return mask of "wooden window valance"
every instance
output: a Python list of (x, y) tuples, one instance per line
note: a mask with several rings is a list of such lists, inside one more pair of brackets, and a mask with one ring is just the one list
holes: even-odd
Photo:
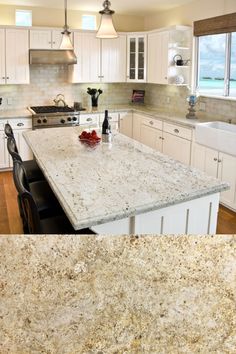
[(194, 36), (200, 36), (216, 34), (225, 33), (236, 32), (236, 13), (231, 13), (233, 14), (229, 14), (215, 17), (207, 19), (196, 21), (194, 23)]

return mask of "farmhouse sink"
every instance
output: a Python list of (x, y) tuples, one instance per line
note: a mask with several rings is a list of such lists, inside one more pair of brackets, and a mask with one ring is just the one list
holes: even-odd
[(236, 125), (218, 121), (213, 122), (201, 123), (196, 125), (196, 130), (195, 134), (196, 142), (200, 144), (222, 152), (230, 154), (236, 156)]

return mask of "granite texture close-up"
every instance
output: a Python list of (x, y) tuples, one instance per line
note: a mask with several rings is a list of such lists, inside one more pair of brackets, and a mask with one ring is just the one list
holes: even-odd
[(83, 128), (77, 127), (66, 128), (42, 129), (23, 133), (37, 161), (74, 228), (79, 229), (117, 220), (184, 202), (219, 192), (228, 188), (227, 184), (209, 176), (204, 173), (176, 161), (136, 141), (116, 132), (114, 134), (112, 144), (101, 143), (92, 148), (80, 142), (78, 136)]
[(0, 353), (21, 354), (111, 354), (204, 353), (232, 354), (236, 352), (236, 236), (131, 236), (112, 237), (108, 236), (36, 236), (4, 236), (0, 238)]

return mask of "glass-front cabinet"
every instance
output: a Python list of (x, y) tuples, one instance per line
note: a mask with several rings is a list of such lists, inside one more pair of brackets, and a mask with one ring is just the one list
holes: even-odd
[(128, 65), (127, 70), (127, 81), (132, 82), (146, 82), (146, 35), (141, 34), (143, 35), (129, 35), (128, 38), (128, 50), (127, 52), (128, 56), (127, 61)]

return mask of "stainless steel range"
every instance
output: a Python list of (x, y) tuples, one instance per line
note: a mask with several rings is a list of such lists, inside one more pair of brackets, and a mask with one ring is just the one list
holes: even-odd
[(67, 106), (63, 107), (57, 106), (36, 106), (32, 107), (29, 107), (29, 109), (32, 114), (32, 123), (33, 129), (47, 128), (68, 126), (79, 125), (80, 117), (80, 112), (76, 111), (72, 108)]

